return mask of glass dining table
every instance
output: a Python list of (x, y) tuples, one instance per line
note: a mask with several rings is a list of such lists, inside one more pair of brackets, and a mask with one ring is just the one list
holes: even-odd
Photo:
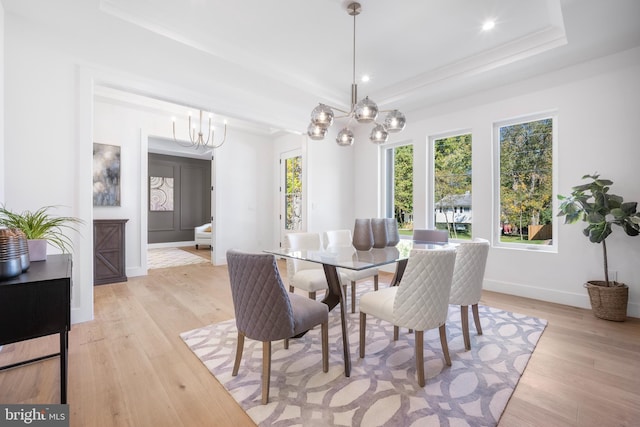
[(410, 240), (401, 240), (395, 247), (373, 248), (367, 251), (356, 250), (353, 246), (335, 246), (320, 250), (292, 250), (281, 248), (263, 251), (281, 257), (307, 261), (322, 264), (329, 288), (322, 302), (327, 304), (330, 311), (339, 306), (341, 320), (345, 373), (346, 378), (350, 376), (351, 366), (347, 323), (346, 302), (337, 269), (361, 270), (378, 267), (395, 263), (397, 267), (389, 286), (395, 286), (399, 284), (403, 275), (412, 249), (433, 250), (450, 250), (455, 249), (456, 245), (451, 243), (444, 243), (422, 242)]

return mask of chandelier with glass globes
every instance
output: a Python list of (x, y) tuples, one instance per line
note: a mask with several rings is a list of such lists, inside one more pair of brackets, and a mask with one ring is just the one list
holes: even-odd
[[(355, 79), (355, 49), (356, 27), (356, 17), (361, 11), (361, 3), (353, 2), (347, 6), (348, 15), (353, 16), (353, 82), (351, 86), (351, 110), (347, 111), (321, 103), (311, 111), (311, 122), (307, 131), (308, 136), (313, 140), (323, 140), (328, 129), (333, 123), (334, 119), (349, 118), (348, 123), (343, 129), (339, 131), (335, 141), (341, 146), (351, 146), (354, 141), (354, 132), (348, 127), (354, 120), (360, 123), (374, 123), (370, 136), (371, 143), (381, 144), (387, 141), (390, 133), (396, 133), (402, 131), (406, 124), (406, 118), (398, 109), (390, 110), (380, 110), (375, 102), (367, 97), (357, 102), (357, 85)], [(380, 113), (387, 113), (382, 124), (376, 121)], [(343, 115), (335, 115), (334, 110), (339, 111)]]

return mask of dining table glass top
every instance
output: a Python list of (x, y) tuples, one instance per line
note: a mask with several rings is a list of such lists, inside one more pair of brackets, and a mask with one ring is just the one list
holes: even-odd
[(406, 239), (401, 241), (395, 246), (380, 248), (373, 248), (367, 251), (358, 250), (352, 246), (332, 246), (319, 250), (294, 250), (282, 248), (263, 251), (278, 256), (295, 259), (319, 263), (352, 270), (361, 270), (393, 263), (408, 259), (412, 249), (431, 250), (454, 250), (457, 245), (452, 243), (420, 242)]

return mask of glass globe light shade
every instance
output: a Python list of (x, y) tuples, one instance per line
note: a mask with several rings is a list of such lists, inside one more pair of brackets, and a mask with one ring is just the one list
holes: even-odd
[(388, 139), (389, 134), (385, 128), (382, 124), (377, 124), (372, 130), (370, 137), (371, 142), (378, 144), (381, 144), (387, 141)]
[(393, 133), (402, 131), (406, 124), (406, 119), (404, 115), (400, 111), (396, 110), (391, 110), (385, 118), (384, 123), (386, 130)]
[(366, 97), (356, 104), (354, 114), (356, 120), (360, 123), (368, 123), (373, 121), (377, 118), (378, 112), (378, 107), (375, 102)]
[(332, 109), (326, 105), (320, 104), (312, 110), (311, 117), (311, 123), (315, 125), (320, 126), (326, 129), (333, 123), (334, 113)]
[(307, 131), (307, 135), (313, 140), (320, 140), (324, 139), (327, 129), (323, 127), (311, 123), (308, 128)]
[(349, 129), (345, 127), (338, 134), (336, 138), (336, 141), (338, 145), (343, 146), (350, 146), (353, 144), (354, 140), (354, 136), (353, 132)]

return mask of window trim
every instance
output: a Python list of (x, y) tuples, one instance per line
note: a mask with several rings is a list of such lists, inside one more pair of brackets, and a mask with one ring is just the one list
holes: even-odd
[[(473, 208), (473, 184), (474, 180), (473, 173), (473, 160), (474, 142), (473, 133), (471, 128), (467, 128), (458, 130), (431, 135), (428, 138), (428, 148), (427, 152), (428, 160), (428, 170), (430, 171), (427, 175), (427, 189), (428, 197), (426, 197), (426, 208), (427, 216), (426, 223), (428, 228), (435, 228), (436, 226), (434, 217), (435, 205), (434, 197), (435, 191), (435, 141), (441, 139), (471, 134), (472, 172), (471, 176), (472, 182), (472, 210)], [(472, 222), (472, 240), (474, 236), (474, 232), (473, 219)], [(451, 241), (466, 241), (463, 239), (451, 239)]]
[(492, 247), (503, 249), (533, 251), (549, 253), (558, 253), (558, 221), (556, 213), (558, 211), (557, 190), (559, 177), (558, 172), (558, 110), (550, 110), (537, 113), (519, 116), (494, 122), (492, 129), (492, 160), (493, 164), (492, 173), (493, 188), (492, 193), (493, 205), (491, 218), (492, 224), (500, 224), (500, 128), (513, 125), (548, 119), (552, 119), (552, 214), (552, 237), (550, 245), (500, 242), (501, 231), (499, 226), (492, 226)]
[[(416, 164), (415, 151), (415, 142), (411, 140), (404, 140), (399, 142), (384, 144), (379, 146), (380, 176), (380, 187), (381, 193), (379, 201), (379, 212), (381, 217), (385, 217), (388, 215), (389, 193), (393, 194), (393, 186), (389, 181), (390, 172), (393, 172), (393, 168), (389, 168), (388, 150), (392, 150), (404, 146), (413, 146), (414, 148), (413, 166), (415, 171)], [(413, 196), (414, 212), (415, 210), (415, 176), (414, 179), (414, 192)], [(407, 237), (400, 235), (401, 239)], [(395, 217), (394, 212), (391, 217)]]

